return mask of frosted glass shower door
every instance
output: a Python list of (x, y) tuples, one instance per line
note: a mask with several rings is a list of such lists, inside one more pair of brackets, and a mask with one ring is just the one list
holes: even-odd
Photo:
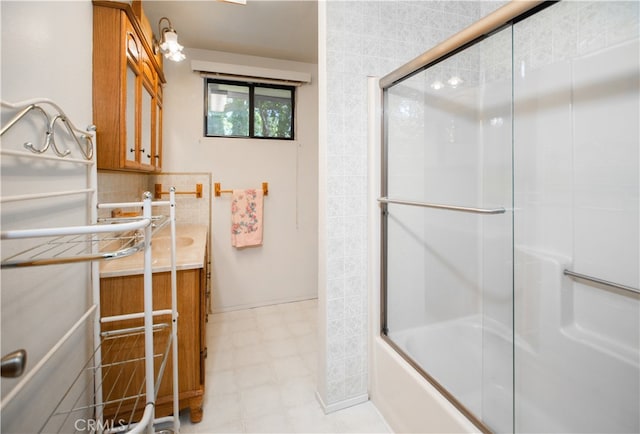
[(511, 106), (512, 78), (511, 28), (507, 28), (386, 89), (385, 94), (385, 143), (383, 199), (383, 266), (385, 271), (383, 297), (386, 301), (383, 323), (388, 340), (432, 382), (438, 385), (451, 400), (477, 424), (493, 431), (512, 431), (513, 292), (512, 287), (512, 163)]

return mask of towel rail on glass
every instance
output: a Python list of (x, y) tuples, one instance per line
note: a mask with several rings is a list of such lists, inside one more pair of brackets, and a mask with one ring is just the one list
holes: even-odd
[(420, 207), (432, 208), (437, 209), (478, 214), (492, 215), (505, 213), (505, 209), (501, 208), (487, 209), (483, 208), (467, 207), (439, 204), (402, 200), (394, 199), (390, 199), (386, 197), (377, 198), (379, 203), (390, 204), (396, 204)]
[(590, 282), (595, 283), (609, 287), (618, 289), (636, 294), (640, 294), (640, 289), (635, 288), (630, 286), (620, 284), (605, 280), (575, 272), (564, 268), (563, 274), (575, 278), (585, 280)]

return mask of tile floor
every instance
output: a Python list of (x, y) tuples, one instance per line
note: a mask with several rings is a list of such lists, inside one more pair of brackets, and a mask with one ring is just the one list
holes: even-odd
[(210, 315), (207, 330), (208, 355), (206, 369), (207, 374), (203, 421), (197, 424), (190, 424), (188, 411), (181, 414), (181, 432), (186, 433), (390, 433), (389, 428), (371, 402), (366, 403), (325, 415), (315, 397), (317, 350), (317, 300), (304, 301)]

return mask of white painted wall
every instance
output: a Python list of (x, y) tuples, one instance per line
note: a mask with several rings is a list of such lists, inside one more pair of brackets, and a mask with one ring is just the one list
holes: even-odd
[(296, 139), (292, 141), (210, 138), (203, 137), (203, 117), (204, 79), (190, 68), (190, 62), (174, 63), (165, 61), (165, 73), (167, 80), (164, 96), (164, 121), (163, 170), (170, 172), (211, 172), (213, 182), (220, 182), (223, 189), (259, 188), (262, 182), (269, 182), (269, 193), (264, 202), (264, 237), (262, 246), (242, 249), (232, 248), (230, 238), (230, 194), (212, 198), (212, 223), (211, 234), (213, 307), (214, 311), (230, 310), (310, 298), (317, 296), (317, 209), (318, 113), (317, 65), (189, 48), (186, 55), (189, 59), (304, 72), (312, 74), (312, 83), (296, 88)]
[[(66, 2), (36, 2), (2, 1), (0, 5), (1, 21), (1, 100), (16, 102), (37, 97), (50, 98), (57, 102), (80, 129), (92, 124), (92, 6), (90, 1)], [(85, 311), (90, 299), (90, 264), (83, 263), (2, 270), (1, 317), (1, 355), (23, 347), (28, 351), (28, 369), (32, 368), (66, 331)], [(87, 337), (91, 335), (89, 329), (83, 329), (62, 348), (59, 354), (2, 413), (2, 432), (37, 432), (86, 359)], [(50, 162), (42, 163), (2, 156), (2, 195), (85, 188), (86, 169)], [(86, 224), (88, 208), (85, 197), (75, 197), (2, 205), (2, 230)], [(2, 149), (22, 149), (23, 141), (41, 142), (44, 132), (43, 119), (36, 114), (15, 126), (2, 137)], [(17, 380), (2, 378), (1, 383), (3, 396), (16, 385)], [(59, 145), (69, 146), (75, 157), (80, 155), (61, 134), (57, 139)], [(6, 257), (16, 247), (3, 241), (2, 256)], [(2, 108), (2, 123), (10, 119), (12, 112)], [(83, 414), (79, 413), (70, 419), (71, 424)], [(63, 431), (70, 431), (71, 426), (67, 424)]]

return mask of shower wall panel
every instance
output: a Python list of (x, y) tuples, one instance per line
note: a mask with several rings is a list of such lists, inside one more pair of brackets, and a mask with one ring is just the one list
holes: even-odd
[(516, 432), (640, 432), (640, 296), (563, 276), (565, 269), (634, 287), (640, 287), (639, 178), (640, 58), (639, 33), (640, 10), (638, 2), (560, 2), (514, 26), (514, 75), (515, 270), (516, 307), (515, 400)]

